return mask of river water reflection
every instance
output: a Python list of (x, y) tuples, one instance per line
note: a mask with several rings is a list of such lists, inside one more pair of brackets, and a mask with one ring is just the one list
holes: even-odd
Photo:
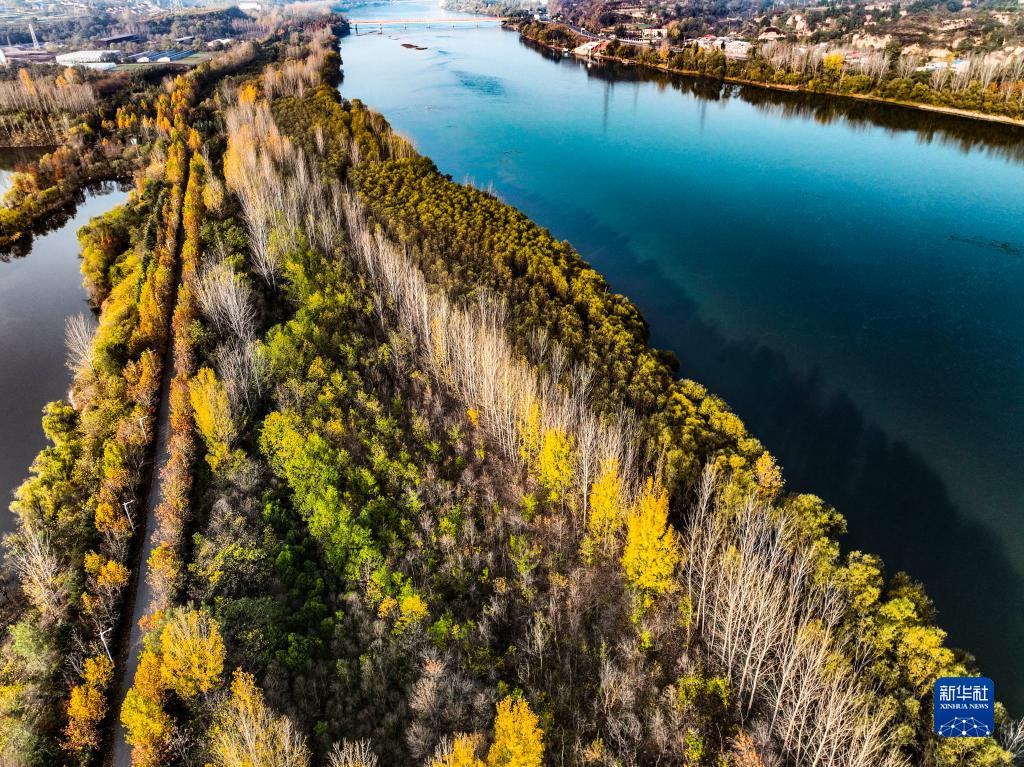
[(91, 218), (109, 210), (126, 199), (127, 193), (109, 187), (93, 192), (87, 192), (75, 211), (53, 231), (35, 236), (26, 255), (0, 260), (0, 499), (0, 533), (11, 532), (15, 520), (7, 508), (14, 491), (27, 475), (30, 464), (45, 442), (41, 426), (41, 412), (46, 403), (65, 397), (71, 379), (65, 364), (64, 326), (67, 316), (90, 311), (81, 277), (76, 231)]

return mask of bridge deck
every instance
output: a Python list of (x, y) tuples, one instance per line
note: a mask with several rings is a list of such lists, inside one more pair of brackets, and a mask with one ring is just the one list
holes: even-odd
[(464, 18), (437, 18), (425, 19), (421, 17), (405, 19), (351, 19), (350, 24), (355, 27), (361, 25), (371, 25), (375, 26), (425, 24), (444, 24), (494, 22), (504, 21), (506, 17), (484, 16)]

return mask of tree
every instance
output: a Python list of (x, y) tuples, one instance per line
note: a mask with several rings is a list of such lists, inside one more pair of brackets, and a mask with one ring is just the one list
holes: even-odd
[(45, 619), (50, 620), (55, 619), (67, 602), (69, 596), (67, 571), (61, 566), (60, 560), (51, 543), (49, 534), (38, 525), (25, 525), (11, 542), (11, 557), (15, 568), (21, 580), (23, 590)]
[(485, 767), (484, 762), (477, 757), (483, 738), (478, 734), (462, 734), (455, 737), (454, 741), (442, 742), (430, 763), (430, 767)]
[(205, 439), (208, 450), (207, 460), (212, 469), (216, 470), (229, 454), (230, 447), (236, 436), (236, 426), (233, 420), (227, 391), (212, 369), (205, 367), (199, 370), (196, 375), (189, 383), (189, 391), (196, 424)]
[(543, 733), (540, 727), (538, 718), (531, 710), (525, 699), (520, 696), (508, 696), (497, 704), (494, 726), (494, 739), (487, 757), (487, 767), (542, 767), (544, 751)]
[(654, 596), (669, 591), (673, 584), (672, 576), (680, 558), (676, 540), (676, 532), (668, 523), (668, 491), (649, 478), (627, 522), (627, 534), (622, 564), (627, 582), (636, 589)]
[(120, 717), (126, 731), (126, 740), (133, 748), (133, 764), (137, 767), (155, 767), (163, 762), (174, 731), (174, 722), (164, 708), (164, 688), (160, 666), (160, 659), (157, 653), (147, 648), (141, 653), (135, 679), (125, 698)]
[(96, 324), (90, 317), (80, 313), (67, 318), (65, 322), (65, 335), (67, 351), (67, 367), (74, 375), (91, 361), (92, 344), (96, 330)]
[(309, 752), (302, 737), (293, 727), (287, 717), (277, 717), (268, 709), (253, 676), (238, 670), (234, 672), (230, 697), (217, 712), (210, 736), (211, 767), (307, 767), (309, 763)]
[(205, 265), (200, 274), (196, 288), (196, 297), (206, 317), (214, 323), (221, 334), (229, 334), (240, 341), (249, 342), (253, 341), (256, 313), (252, 298), (252, 291), (224, 258)]
[(66, 727), (67, 747), (72, 750), (85, 751), (96, 749), (100, 743), (99, 725), (107, 712), (106, 690), (112, 676), (113, 664), (104, 654), (85, 659), (83, 682), (72, 689), (67, 708), (68, 722)]
[(588, 500), (588, 527), (590, 534), (596, 542), (606, 547), (626, 522), (626, 511), (623, 506), (621, 481), (619, 474), (619, 463), (617, 459), (608, 459), (602, 463), (599, 476), (591, 487)]
[(562, 499), (569, 487), (573, 477), (574, 470), (573, 437), (561, 429), (549, 428), (544, 430), (537, 462), (538, 479), (541, 485), (548, 493), (548, 500), (554, 502)]
[(845, 59), (842, 53), (837, 52), (825, 55), (822, 60), (823, 67), (826, 74), (833, 79), (838, 79), (842, 73)]
[(224, 662), (225, 648), (216, 623), (206, 612), (188, 609), (176, 610), (161, 631), (160, 641), (162, 656), (162, 675), (165, 685), (176, 692), (184, 700), (190, 700), (200, 693), (207, 693), (220, 682)]
[(363, 740), (361, 741), (344, 741), (340, 743), (335, 743), (328, 757), (327, 767), (378, 767), (379, 761), (376, 755), (371, 749), (369, 741)]

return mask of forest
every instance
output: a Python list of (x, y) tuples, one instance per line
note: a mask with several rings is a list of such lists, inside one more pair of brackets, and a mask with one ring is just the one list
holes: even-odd
[[(11, 505), (19, 526), (4, 542), (7, 607), (0, 657), (0, 764), (94, 766), (129, 753), (132, 765), (427, 767), (637, 766), (1009, 767), (1024, 754), (1024, 729), (999, 706), (997, 738), (941, 739), (931, 735), (931, 689), (936, 678), (976, 672), (969, 653), (948, 648), (924, 588), (865, 552), (839, 553), (844, 518), (819, 498), (787, 492), (782, 469), (725, 403), (694, 381), (677, 379), (674, 357), (650, 347), (646, 322), (576, 251), (491, 194), (451, 181), (366, 105), (340, 98), (336, 29), (291, 18), (247, 51), (139, 91), (98, 127), (99, 139), (136, 145), (129, 201), (80, 231), (82, 277), (96, 312), (68, 323), (69, 398), (49, 405), (42, 421), (49, 441)], [(30, 188), (6, 204), (23, 208), (39, 195)], [(129, 643), (133, 623), (142, 629), (141, 646)]]

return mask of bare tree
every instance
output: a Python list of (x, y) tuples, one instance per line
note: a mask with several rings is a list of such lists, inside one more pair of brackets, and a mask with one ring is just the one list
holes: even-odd
[(972, 56), (967, 62), (959, 64), (953, 67), (953, 71), (951, 79), (951, 87), (953, 91), (960, 92), (966, 89), (972, 81), (974, 73), (977, 67), (977, 56)]
[(949, 81), (951, 72), (949, 66), (944, 66), (942, 67), (937, 67), (932, 70), (930, 76), (930, 82), (933, 89), (938, 90), (942, 90)]
[(35, 525), (29, 524), (23, 525), (18, 534), (10, 539), (11, 558), (15, 569), (20, 577), (23, 589), (30, 600), (46, 620), (53, 620), (63, 609), (67, 602), (69, 596), (64, 569), (47, 533)]
[(905, 79), (910, 78), (920, 65), (921, 58), (915, 54), (902, 54), (895, 62), (896, 75), (900, 78)]
[(815, 552), (799, 538), (794, 522), (751, 496), (738, 507), (717, 490), (715, 475), (709, 470), (705, 475), (687, 534), (687, 565), (684, 577), (695, 606), (695, 621), (710, 649), (728, 670), (739, 697), (741, 716), (748, 718), (764, 707), (770, 740), (793, 762), (814, 767), (883, 767), (904, 764), (890, 733), (890, 715), (876, 708), (857, 681), (857, 666), (836, 667), (836, 657), (850, 657), (838, 632), (844, 600), (836, 587), (815, 578)]
[(1019, 765), (1024, 764), (1024, 719), (1008, 719), (999, 726), (996, 734), (999, 744), (1012, 755), (1015, 764)]
[(246, 341), (253, 339), (255, 335), (256, 309), (251, 290), (225, 259), (217, 259), (205, 265), (201, 270), (196, 286), (196, 298), (203, 312), (221, 334), (227, 335)]
[(310, 756), (304, 738), (287, 717), (277, 716), (267, 706), (261, 693), (250, 676), (236, 672), (232, 697), (223, 703), (217, 713), (209, 744), (214, 767), (247, 767), (254, 764), (263, 767), (309, 767)]
[(83, 313), (69, 316), (65, 321), (65, 338), (67, 350), (66, 364), (71, 373), (76, 373), (90, 363), (92, 355), (92, 344), (98, 327), (92, 317)]
[(359, 741), (344, 741), (335, 744), (328, 756), (328, 767), (378, 767), (378, 758), (371, 748), (368, 740)]
[(21, 69), (19, 79), (0, 82), (0, 111), (29, 111), (43, 113), (62, 111), (76, 113), (92, 109), (96, 102), (92, 88), (88, 84), (67, 82), (59, 86), (53, 79), (37, 79), (32, 77), (26, 69)]
[(986, 89), (992, 84), (1003, 69), (1002, 62), (994, 56), (990, 55), (981, 57), (977, 64), (976, 72), (977, 78), (983, 89)]
[(877, 81), (881, 81), (888, 72), (890, 65), (890, 59), (884, 52), (876, 51), (867, 54), (861, 60), (861, 67), (863, 72)]
[(231, 339), (217, 348), (215, 355), (217, 371), (224, 383), (230, 399), (233, 412), (241, 412), (243, 407), (251, 410), (253, 406), (262, 396), (269, 371), (269, 362), (259, 342), (255, 340)]

